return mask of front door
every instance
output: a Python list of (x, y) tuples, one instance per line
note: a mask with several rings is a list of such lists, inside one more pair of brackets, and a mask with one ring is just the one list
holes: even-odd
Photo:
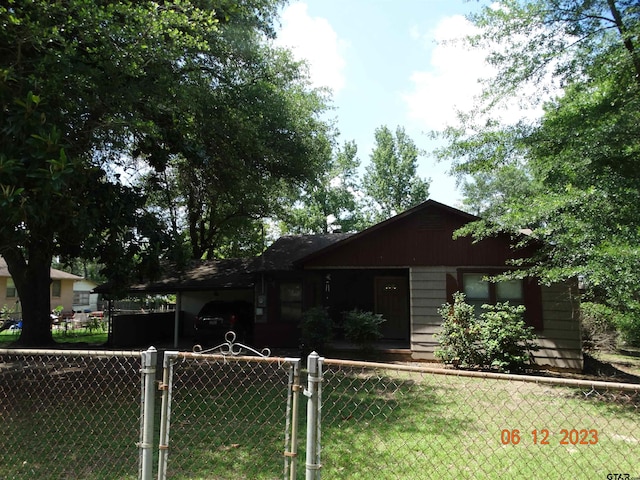
[(407, 277), (385, 276), (375, 277), (375, 311), (383, 316), (387, 320), (382, 325), (381, 329), (384, 339), (388, 339), (409, 341), (409, 307)]

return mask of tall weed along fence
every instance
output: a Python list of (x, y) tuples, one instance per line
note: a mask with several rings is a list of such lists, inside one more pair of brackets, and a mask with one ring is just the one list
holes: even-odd
[(0, 478), (158, 479), (366, 479), (517, 478), (627, 479), (640, 478), (640, 385), (576, 381), (443, 370), (416, 366), (351, 362), (310, 356), (307, 368), (299, 359), (245, 357), (228, 348), (227, 355), (168, 352), (156, 360), (154, 351), (114, 354), (110, 352), (38, 354), (1, 350), (0, 358)]

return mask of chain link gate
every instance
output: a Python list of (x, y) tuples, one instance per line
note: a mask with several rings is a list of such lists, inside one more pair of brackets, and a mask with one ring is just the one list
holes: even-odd
[[(258, 352), (246, 346), (234, 343), (232, 335), (226, 343), (206, 352), (189, 352), (167, 351), (164, 355), (162, 381), (158, 384), (162, 394), (159, 437), (158, 480), (199, 478), (269, 480), (276, 478), (297, 479), (298, 437), (301, 368), (299, 359), (267, 356), (268, 352)], [(210, 353), (217, 350), (222, 353)]]

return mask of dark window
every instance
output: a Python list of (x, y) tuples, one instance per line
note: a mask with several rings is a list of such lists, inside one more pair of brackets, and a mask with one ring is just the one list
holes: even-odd
[(467, 302), (476, 308), (476, 313), (479, 313), (482, 305), (487, 304), (495, 304), (499, 302), (509, 302), (510, 305), (524, 305), (524, 294), (523, 281), (519, 279), (506, 280), (499, 282), (490, 282), (485, 278), (491, 274), (474, 272), (462, 274), (463, 291)]
[(482, 304), (494, 304), (498, 302), (507, 302), (511, 305), (522, 305), (526, 306), (525, 321), (537, 330), (543, 330), (542, 305), (541, 287), (536, 278), (506, 280), (501, 282), (490, 282), (484, 279), (501, 272), (497, 271), (459, 270), (457, 279), (451, 275), (447, 275), (447, 300), (452, 303), (454, 291), (461, 291), (465, 293), (467, 303), (474, 305), (478, 314)]
[(53, 298), (60, 298), (61, 296), (61, 280), (53, 280), (51, 286), (51, 294)]
[(76, 305), (88, 305), (90, 301), (90, 292), (84, 291), (74, 291), (73, 304)]
[(300, 320), (302, 315), (302, 285), (298, 282), (292, 283), (280, 283), (280, 317), (282, 321), (289, 322), (295, 322)]
[(17, 297), (15, 285), (12, 279), (8, 278), (7, 280), (6, 289), (6, 298), (16, 298), (16, 295)]

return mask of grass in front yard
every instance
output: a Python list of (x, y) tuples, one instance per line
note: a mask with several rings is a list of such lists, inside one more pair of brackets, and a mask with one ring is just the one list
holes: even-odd
[(138, 440), (140, 420), (140, 360), (136, 358), (65, 358), (52, 355), (32, 356), (4, 354), (0, 359), (0, 479), (127, 480), (137, 478), (138, 450), (135, 444)]
[[(608, 472), (623, 471), (638, 476), (637, 460), (640, 456), (640, 398), (624, 395), (520, 382), (410, 374), (388, 371), (368, 372), (344, 370), (328, 371), (324, 381), (322, 417), (322, 472), (325, 479), (398, 479), (475, 478), (498, 479), (565, 478), (582, 479), (605, 478)], [(205, 374), (187, 374), (190, 381), (176, 388), (171, 430), (170, 477), (176, 479), (274, 479), (282, 477), (284, 437), (285, 383), (281, 379), (274, 384), (262, 374), (239, 382), (232, 373), (213, 380)], [(304, 471), (305, 421), (300, 421), (299, 470)], [(504, 443), (503, 430), (511, 435), (518, 429), (519, 443)], [(307, 403), (301, 399), (300, 419), (304, 419)], [(585, 430), (585, 445), (580, 444), (580, 430)], [(196, 377), (200, 386), (194, 389), (189, 383)]]
[[(323, 410), (323, 471), (326, 478), (375, 479), (420, 478), (486, 478), (490, 479), (571, 478), (606, 478), (606, 473), (620, 469), (637, 475), (637, 460), (640, 456), (640, 400), (636, 395), (634, 403), (625, 395), (620, 396), (526, 383), (437, 376), (394, 375), (366, 377), (356, 374), (341, 374), (325, 380), (328, 395)], [(561, 443), (572, 429), (598, 432), (598, 442), (593, 445), (574, 444), (575, 435)], [(519, 444), (503, 444), (502, 431), (518, 430)], [(547, 444), (543, 444), (543, 430), (548, 430)], [(339, 388), (331, 386), (339, 380)]]
[[(325, 365), (321, 434), (323, 479), (435, 479), (446, 478), (501, 479), (562, 478), (583, 479), (606, 478), (608, 473), (629, 473), (629, 478), (640, 476), (640, 396), (630, 394), (551, 386), (544, 384), (402, 372), (392, 369), (366, 370)], [(170, 479), (267, 480), (282, 478), (287, 378), (287, 369), (274, 364), (211, 363), (180, 359), (175, 368), (168, 470)], [(0, 455), (0, 478), (36, 478), (21, 467), (26, 456), (37, 464), (39, 474), (52, 472), (51, 478), (121, 478), (84, 470), (97, 462), (88, 442), (116, 446), (121, 458), (109, 458), (106, 463), (132, 460), (137, 454), (137, 422), (135, 374), (127, 390), (114, 398), (127, 399), (127, 406), (82, 395), (83, 385), (74, 377), (81, 372), (52, 370), (62, 382), (51, 393), (50, 402), (31, 403), (25, 393), (19, 423), (13, 416), (13, 405), (0, 410), (0, 441), (5, 443)], [(306, 397), (300, 395), (298, 478), (304, 478), (304, 462)], [(117, 376), (100, 377), (105, 369), (100, 367), (82, 381), (107, 382), (97, 391), (108, 393), (118, 388)], [(19, 391), (41, 392), (41, 384), (22, 383)], [(127, 427), (115, 427), (114, 420), (128, 416)], [(580, 430), (586, 430), (585, 445), (580, 444)], [(2, 457), (17, 446), (17, 453)], [(7, 471), (7, 457), (13, 466)], [(81, 473), (70, 475), (74, 467)], [(513, 441), (515, 430), (520, 441)]]
[(596, 352), (594, 357), (603, 362), (608, 363), (630, 374), (640, 377), (640, 351), (637, 356), (627, 355), (622, 353), (610, 352)]
[[(101, 345), (106, 343), (108, 334), (106, 330), (90, 329), (84, 327), (71, 330), (65, 331), (62, 329), (54, 329), (52, 333), (54, 341), (61, 344), (78, 343), (85, 343), (91, 345)], [(7, 348), (19, 338), (19, 331), (5, 330), (0, 333), (0, 348)]]

